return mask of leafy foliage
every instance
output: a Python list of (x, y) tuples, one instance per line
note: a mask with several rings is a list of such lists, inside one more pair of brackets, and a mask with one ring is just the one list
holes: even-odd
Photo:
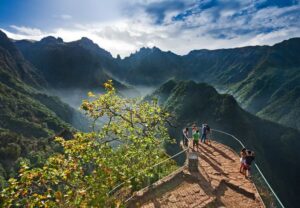
[[(26, 161), (22, 162), (18, 177), (9, 179), (7, 187), (1, 192), (2, 205), (6, 207), (18, 206), (41, 207), (72, 207), (77, 206), (84, 207), (89, 206), (100, 207), (119, 206), (125, 198), (144, 184), (147, 178), (155, 178), (155, 173), (150, 167), (168, 157), (162, 149), (163, 142), (171, 140), (168, 134), (166, 124), (169, 123), (170, 115), (158, 106), (157, 101), (147, 102), (141, 102), (136, 99), (125, 99), (118, 96), (110, 80), (104, 84), (107, 92), (99, 96), (89, 93), (90, 99), (83, 101), (82, 108), (96, 123), (99, 119), (107, 121), (99, 130), (94, 126), (94, 131), (87, 133), (78, 132), (73, 140), (56, 139), (64, 149), (63, 153), (58, 153), (50, 157), (42, 168), (30, 168)], [(160, 170), (163, 175), (176, 166), (170, 161)], [(125, 184), (110, 195), (109, 192), (120, 183)]]
[[(41, 166), (47, 157), (55, 151), (57, 151), (57, 145), (54, 144), (53, 137), (61, 132), (70, 133), (74, 130), (71, 124), (77, 129), (84, 130), (88, 122), (82, 114), (65, 104), (55, 97), (47, 95), (42, 91), (44, 87), (47, 87), (47, 83), (34, 67), (27, 61), (24, 58), (14, 44), (5, 34), (0, 31), (0, 164), (2, 171), (0, 171), (0, 188), (4, 184), (2, 179), (7, 179), (15, 175), (21, 158), (28, 158), (33, 166)], [(75, 118), (82, 122), (74, 122)]]

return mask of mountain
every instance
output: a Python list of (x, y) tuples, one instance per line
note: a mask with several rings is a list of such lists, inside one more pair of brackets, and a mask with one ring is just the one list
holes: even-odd
[[(285, 204), (289, 207), (295, 207), (299, 202), (298, 194), (300, 193), (298, 172), (300, 169), (300, 165), (296, 158), (300, 158), (300, 152), (298, 151), (300, 147), (300, 133), (292, 128), (288, 128), (272, 122), (264, 120), (249, 113), (242, 109), (231, 95), (225, 94), (220, 94), (212, 87), (206, 84), (200, 83), (196, 83), (193, 81), (177, 81), (171, 80), (164, 84), (153, 93), (150, 97), (154, 97), (158, 98), (159, 103), (176, 116), (174, 122), (179, 125), (178, 131), (174, 133), (177, 138), (181, 138), (181, 131), (186, 125), (190, 125), (195, 122), (198, 124), (207, 123), (213, 128), (222, 130), (230, 133), (240, 138), (245, 145), (256, 152), (257, 163)], [(237, 144), (228, 138), (221, 135), (215, 134), (214, 137), (231, 146), (235, 146)]]
[(35, 70), (33, 70), (29, 63), (24, 58), (20, 52), (11, 41), (7, 38), (6, 34), (0, 31), (0, 58), (1, 72), (0, 70), (1, 75), (0, 78), (2, 82), (6, 82), (6, 84), (11, 84), (13, 83), (9, 83), (11, 79), (15, 79), (20, 80), (25, 83), (37, 88), (41, 88), (41, 87), (45, 86), (46, 83), (42, 76)]
[(252, 46), (228, 49), (208, 50), (194, 50), (182, 57), (169, 51), (163, 51), (156, 47), (150, 48), (142, 48), (138, 51), (123, 59), (112, 57), (110, 53), (104, 50), (87, 38), (83, 38), (77, 41), (66, 43), (60, 38), (47, 37), (38, 42), (23, 40), (15, 42), (16, 46), (21, 50), (25, 57), (41, 72), (52, 87), (60, 89), (97, 89), (106, 79), (113, 79), (116, 86), (120, 89), (127, 88), (117, 80), (133, 85), (156, 87), (170, 79), (191, 80), (208, 83), (220, 90), (232, 94), (238, 101), (244, 109), (263, 118), (300, 130), (300, 109), (299, 105), (300, 63), (300, 38), (293, 38), (271, 46)]
[(246, 110), (259, 116), (300, 130), (300, 119), (299, 115), (300, 111), (299, 99), (300, 73), (300, 38), (293, 38), (271, 46), (253, 46), (229, 49), (207, 50), (195, 50), (186, 55), (182, 56), (177, 55), (171, 52), (164, 52), (157, 48), (144, 48), (124, 59), (118, 60), (120, 71), (114, 75), (122, 74), (119, 78), (131, 84), (142, 85), (158, 85), (172, 78), (183, 80), (191, 80), (209, 83), (221, 90), (232, 94)]
[(248, 110), (264, 118), (270, 119), (294, 128), (300, 129), (300, 123), (299, 119), (300, 111), (299, 107), (300, 101), (300, 52), (300, 38), (295, 38), (275, 45), (269, 48), (268, 52), (260, 63), (247, 77), (247, 78), (232, 86), (230, 88), (231, 93), (235, 95), (242, 105)]
[(117, 77), (119, 72), (123, 73), (121, 76), (126, 79), (123, 80), (135, 85), (158, 85), (162, 83), (168, 79), (178, 77), (183, 72), (183, 68), (181, 62), (181, 57), (171, 52), (163, 52), (158, 48), (154, 47), (152, 48), (141, 48), (139, 51), (124, 59), (118, 59), (118, 65), (120, 70), (115, 74)]
[[(44, 76), (52, 88), (64, 89), (68, 88), (73, 89), (91, 89), (100, 88), (105, 81), (109, 79), (113, 79), (105, 70), (112, 70), (117, 67), (116, 63), (110, 53), (104, 50), (87, 38), (83, 38), (77, 41), (65, 43), (61, 38), (55, 38), (50, 36), (44, 38), (40, 41), (35, 42), (26, 40), (15, 41), (16, 46), (18, 47), (28, 61), (32, 63)], [(125, 88), (125, 86), (114, 79), (114, 84), (118, 88)]]
[[(40, 164), (46, 156), (57, 149), (56, 145), (52, 142), (52, 138), (56, 135), (60, 134), (69, 135), (77, 128), (84, 129), (87, 125), (87, 121), (79, 112), (60, 101), (57, 97), (50, 96), (43, 93), (48, 85), (43, 77), (36, 68), (33, 67), (29, 62), (25, 60), (21, 53), (9, 39), (5, 34), (0, 31), (0, 186), (3, 181), (2, 179), (14, 175), (21, 157), (22, 158), (27, 158), (35, 165)], [(76, 118), (81, 122), (74, 123)]]

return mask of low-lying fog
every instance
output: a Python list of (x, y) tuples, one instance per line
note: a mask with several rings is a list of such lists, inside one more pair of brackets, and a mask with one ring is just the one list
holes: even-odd
[[(51, 94), (50, 95), (59, 97), (62, 101), (80, 112), (81, 113), (74, 113), (74, 115), (72, 115), (72, 121), (71, 123), (74, 127), (83, 131), (87, 131), (91, 130), (92, 122), (90, 119), (84, 119), (86, 118), (81, 109), (80, 111), (80, 107), (84, 99), (88, 99), (87, 93), (90, 91), (97, 95), (102, 93), (105, 91), (98, 89), (91, 90), (89, 89), (54, 89), (56, 90), (47, 91), (47, 94)], [(135, 98), (140, 97), (142, 98), (147, 95), (152, 93), (155, 89), (154, 87), (148, 87), (138, 86), (140, 87), (135, 87), (130, 89), (124, 90), (119, 91), (118, 93), (122, 96), (129, 98)], [(104, 118), (100, 119), (96, 122), (96, 127), (97, 129), (107, 122), (108, 121)]]
[[(87, 94), (90, 91), (97, 95), (98, 94), (100, 94), (104, 92), (103, 90), (95, 89), (92, 90), (88, 89), (55, 89), (47, 92), (53, 95), (57, 96), (64, 102), (68, 104), (72, 107), (76, 109), (78, 109), (80, 106), (83, 100), (88, 98)], [(125, 97), (130, 98), (143, 97), (147, 95), (152, 93), (155, 89), (155, 87), (149, 87), (140, 86), (136, 87), (132, 87), (131, 89), (122, 90), (118, 91), (119, 94)]]

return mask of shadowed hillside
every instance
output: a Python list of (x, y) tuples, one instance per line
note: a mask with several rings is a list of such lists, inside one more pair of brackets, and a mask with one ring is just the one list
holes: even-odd
[(3, 178), (7, 178), (15, 174), (15, 170), (18, 166), (20, 159), (25, 157), (31, 160), (34, 165), (40, 165), (48, 154), (51, 154), (56, 148), (50, 138), (59, 133), (64, 132), (70, 132), (75, 130), (73, 126), (75, 118), (81, 120), (75, 127), (83, 130), (87, 128), (87, 120), (78, 112), (74, 109), (63, 103), (56, 97), (49, 96), (41, 92), (47, 87), (47, 83), (36, 69), (27, 61), (23, 57), (19, 51), (4, 33), (0, 32), (0, 157), (0, 175), (1, 183), (3, 183)]
[[(300, 38), (295, 38), (270, 46), (253, 46), (229, 49), (207, 50), (194, 50), (184, 56), (180, 56), (169, 51), (165, 52), (156, 47), (150, 48), (142, 48), (138, 51), (123, 59), (112, 57), (110, 53), (101, 48), (90, 40), (86, 38), (77, 41), (66, 43), (60, 38), (48, 37), (36, 42), (24, 40), (14, 42), (29, 61), (40, 70), (52, 87), (59, 88), (98, 89), (99, 84), (108, 79), (117, 79), (136, 86), (157, 86), (172, 78), (183, 80), (191, 80), (209, 83), (221, 90), (233, 94), (244, 109), (259, 116), (287, 126), (299, 129), (300, 124), (299, 117), (299, 91), (298, 87), (300, 83), (299, 71), (300, 67)], [(113, 80), (118, 89), (126, 88), (119, 81)]]
[[(86, 38), (83, 38), (77, 41), (65, 43), (61, 38), (46, 37), (39, 41), (35, 42), (24, 40), (14, 42), (22, 52), (27, 60), (28, 60), (41, 72), (52, 87), (57, 88), (94, 89), (94, 88), (98, 89), (105, 81), (112, 78), (106, 71), (112, 70), (117, 67), (110, 53), (101, 48), (90, 40)], [(116, 87), (120, 89), (126, 87), (119, 82), (114, 81)]]
[(299, 117), (299, 91), (298, 87), (300, 83), (299, 71), (300, 67), (300, 38), (295, 38), (284, 41), (273, 46), (253, 46), (229, 49), (207, 50), (195, 50), (184, 56), (180, 56), (170, 52), (166, 52), (162, 51), (157, 48), (143, 48), (134, 54), (122, 60), (118, 60), (120, 71), (115, 75), (122, 74), (120, 78), (124, 79), (132, 84), (155, 85), (160, 84), (172, 78), (176, 78), (182, 80), (193, 80), (208, 83), (235, 96), (243, 108), (264, 118), (298, 129), (300, 124)]
[(242, 142), (255, 151), (257, 156), (257, 163), (258, 163), (276, 191), (286, 204), (288, 204), (292, 207), (299, 202), (296, 195), (300, 192), (298, 184), (300, 184), (297, 176), (300, 169), (300, 164), (294, 159), (300, 157), (299, 149), (300, 147), (299, 136), (299, 132), (259, 118), (248, 113), (239, 107), (237, 103), (233, 97), (225, 94), (221, 95), (212, 87), (206, 84), (198, 84), (192, 81), (186, 81), (178, 82), (171, 80), (163, 85), (153, 93), (153, 96), (158, 98), (160, 103), (168, 110), (172, 112), (177, 116), (176, 121), (180, 126), (178, 135), (184, 124), (190, 124), (193, 122), (209, 123), (212, 128), (220, 129), (233, 134), (242, 140)]

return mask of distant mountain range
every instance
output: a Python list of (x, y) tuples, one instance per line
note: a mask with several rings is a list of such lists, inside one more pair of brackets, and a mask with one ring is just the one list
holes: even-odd
[(53, 88), (98, 88), (100, 83), (107, 79), (113, 79), (118, 88), (127, 88), (119, 81), (137, 86), (152, 86), (156, 87), (168, 80), (174, 78), (180, 80), (191, 80), (208, 83), (220, 90), (232, 94), (238, 101), (244, 109), (259, 116), (293, 128), (300, 130), (300, 38), (295, 38), (270, 46), (253, 46), (229, 49), (207, 50), (195, 50), (184, 56), (177, 55), (169, 51), (165, 52), (156, 47), (150, 48), (142, 48), (135, 53), (123, 59), (112, 57), (110, 53), (101, 48), (90, 40), (86, 38), (77, 41), (66, 43), (61, 38), (47, 37), (39, 41), (15, 41), (16, 46), (21, 50), (26, 59), (32, 63), (46, 79)]
[(121, 77), (126, 81), (132, 84), (145, 85), (157, 85), (166, 81), (171, 78), (175, 78), (181, 80), (192, 80), (209, 83), (221, 90), (232, 94), (245, 109), (261, 117), (298, 129), (300, 129), (300, 49), (300, 38), (295, 38), (270, 46), (255, 46), (229, 49), (209, 50), (195, 50), (186, 55), (182, 56), (177, 55), (171, 52), (164, 52), (157, 48), (142, 48), (141, 50), (122, 60), (118, 60)]
[[(300, 38), (294, 38), (277, 44), (273, 46), (255, 46), (230, 49), (208, 50), (195, 50), (184, 56), (180, 56), (169, 51), (165, 52), (157, 48), (143, 48), (126, 58), (113, 58), (110, 53), (101, 48), (90, 40), (86, 38), (66, 43), (61, 38), (47, 37), (39, 41), (22, 40), (18, 41), (8, 39), (0, 30), (0, 180), (14, 174), (20, 157), (28, 158), (36, 165), (40, 164), (47, 155), (54, 151), (60, 151), (49, 138), (62, 131), (70, 132), (76, 129), (84, 129), (88, 126), (86, 119), (80, 114), (59, 99), (45, 93), (52, 90), (69, 90), (68, 93), (75, 93), (77, 89), (85, 91), (100, 89), (104, 81), (111, 78), (118, 90), (128, 89), (130, 85), (134, 86), (157, 87), (156, 91), (147, 97), (154, 96), (158, 97), (161, 104), (176, 115), (176, 120), (181, 129), (187, 124), (195, 121), (209, 123), (212, 127), (227, 131), (241, 138), (247, 146), (256, 150), (259, 164), (276, 190), (288, 205), (292, 207), (300, 202), (297, 197), (300, 181), (297, 176), (300, 169), (297, 159), (300, 155), (299, 149), (300, 107)], [(214, 87), (220, 91), (229, 94), (219, 94)]]
[[(258, 164), (261, 168), (276, 191), (284, 202), (289, 207), (295, 207), (299, 202), (298, 193), (300, 193), (298, 171), (300, 171), (300, 165), (296, 158), (300, 158), (300, 152), (298, 151), (300, 147), (300, 133), (296, 130), (282, 126), (272, 122), (264, 120), (249, 113), (242, 109), (231, 95), (225, 94), (220, 94), (212, 87), (203, 83), (196, 83), (193, 81), (176, 81), (172, 80), (167, 82), (157, 89), (153, 94), (148, 97), (156, 97), (161, 105), (174, 114), (176, 118), (173, 122), (179, 125), (176, 138), (180, 139), (181, 131), (185, 126), (191, 126), (194, 122), (199, 125), (203, 123), (207, 123), (213, 128), (229, 132), (241, 139), (244, 144), (249, 148), (255, 150)], [(213, 134), (213, 138), (218, 138), (224, 143), (233, 147), (237, 147), (237, 143), (228, 137), (224, 137), (218, 134)]]
[(22, 54), (8, 38), (5, 34), (0, 31), (0, 187), (3, 181), (1, 179), (6, 178), (14, 174), (21, 157), (30, 159), (33, 163), (37, 164), (55, 148), (52, 144), (51, 138), (55, 135), (65, 132), (66, 135), (71, 133), (76, 128), (84, 130), (87, 126), (87, 121), (84, 116), (55, 97), (43, 93), (49, 86), (41, 73), (30, 63), (24, 58)]
[[(26, 59), (36, 67), (45, 78), (52, 88), (64, 89), (68, 88), (73, 89), (89, 89), (102, 88), (102, 83), (109, 79), (113, 79), (106, 71), (114, 70), (117, 66), (113, 58), (110, 53), (101, 48), (90, 40), (86, 38), (83, 38), (77, 41), (66, 43), (60, 38), (55, 38), (50, 36), (42, 39), (41, 41), (34, 42), (25, 40), (17, 41), (15, 43), (17, 47), (21, 50)], [(126, 87), (114, 79), (114, 81), (115, 86), (120, 89)]]

